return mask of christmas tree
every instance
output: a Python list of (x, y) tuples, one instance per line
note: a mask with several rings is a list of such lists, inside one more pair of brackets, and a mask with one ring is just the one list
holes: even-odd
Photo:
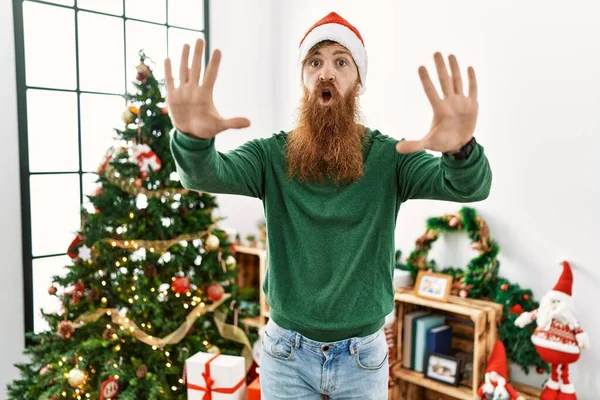
[(172, 123), (165, 107), (162, 82), (155, 80), (146, 55), (141, 51), (134, 93), (125, 95), (129, 106), (121, 116), (126, 126), (116, 131), (115, 145), (108, 150), (98, 169), (98, 189), (87, 197), (92, 207), (82, 207), (82, 224), (72, 243), (65, 246), (72, 261), (65, 276), (56, 276), (48, 293), (61, 299), (62, 313), (42, 315), (52, 329), (38, 334), (27, 334), (31, 343), (26, 350), (30, 361), (17, 365), (22, 376), (7, 386), (9, 399), (179, 399), (187, 398), (185, 383), (185, 360), (199, 351), (245, 356), (247, 369), (251, 363), (251, 345), (258, 337), (255, 330), (238, 328), (238, 321), (258, 314), (258, 305), (244, 297), (236, 284), (237, 266), (228, 236), (211, 213), (217, 205), (213, 196), (184, 189), (178, 179), (169, 144)]

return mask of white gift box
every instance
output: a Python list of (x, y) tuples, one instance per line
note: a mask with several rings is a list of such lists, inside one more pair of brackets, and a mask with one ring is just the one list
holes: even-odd
[[(186, 360), (187, 392), (189, 400), (247, 400), (245, 357), (199, 352)], [(232, 393), (219, 393), (221, 389), (233, 390), (234, 386), (238, 388)], [(209, 381), (210, 397), (207, 393), (207, 383), (205, 377), (210, 377)]]

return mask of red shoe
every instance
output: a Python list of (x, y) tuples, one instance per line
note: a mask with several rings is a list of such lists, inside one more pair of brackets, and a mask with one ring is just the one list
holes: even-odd
[(571, 384), (562, 384), (560, 388), (560, 391), (556, 400), (576, 400), (577, 398), (574, 386)]
[(560, 382), (554, 381), (550, 379), (551, 380), (548, 380), (541, 394), (540, 399), (541, 400), (558, 400), (559, 390), (560, 386)]

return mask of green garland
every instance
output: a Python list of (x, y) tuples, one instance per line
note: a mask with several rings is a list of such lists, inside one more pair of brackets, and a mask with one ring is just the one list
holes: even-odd
[[(525, 289), (499, 276), (500, 263), (497, 257), (500, 249), (498, 243), (491, 237), (487, 224), (472, 208), (464, 207), (456, 214), (451, 213), (427, 219), (426, 232), (415, 240), (416, 247), (409, 255), (405, 265), (401, 261), (401, 250), (396, 251), (397, 268), (409, 271), (414, 279), (421, 269), (453, 276), (452, 294), (464, 297), (491, 300), (504, 306), (503, 319), (499, 327), (499, 336), (503, 341), (507, 351), (507, 359), (519, 365), (527, 375), (532, 366), (538, 373), (549, 372), (549, 366), (541, 360), (530, 339), (536, 324), (531, 324), (523, 330), (515, 326), (514, 321), (522, 312), (534, 310), (540, 305), (534, 300), (531, 289)], [(471, 248), (478, 251), (477, 255), (468, 262), (465, 268), (449, 267), (440, 268), (435, 260), (429, 258), (429, 252), (442, 233), (450, 233), (465, 232), (471, 242)]]

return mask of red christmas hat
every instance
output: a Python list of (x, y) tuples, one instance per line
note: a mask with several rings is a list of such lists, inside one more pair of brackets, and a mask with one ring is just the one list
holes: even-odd
[(507, 364), (506, 351), (503, 342), (499, 340), (497, 340), (486, 367), (485, 373), (494, 372), (503, 377), (508, 382), (508, 368)]
[(368, 63), (368, 59), (363, 39), (358, 30), (346, 20), (336, 13), (331, 12), (312, 26), (301, 40), (299, 48), (299, 64), (302, 65), (302, 62), (312, 47), (322, 41), (329, 40), (336, 42), (347, 48), (350, 52), (358, 68), (361, 81), (360, 95), (364, 93), (366, 89), (366, 75)]
[(554, 287), (552, 291), (561, 292), (569, 296), (572, 296), (573, 277), (570, 265), (566, 260), (562, 262), (563, 267), (563, 271), (558, 281)]

